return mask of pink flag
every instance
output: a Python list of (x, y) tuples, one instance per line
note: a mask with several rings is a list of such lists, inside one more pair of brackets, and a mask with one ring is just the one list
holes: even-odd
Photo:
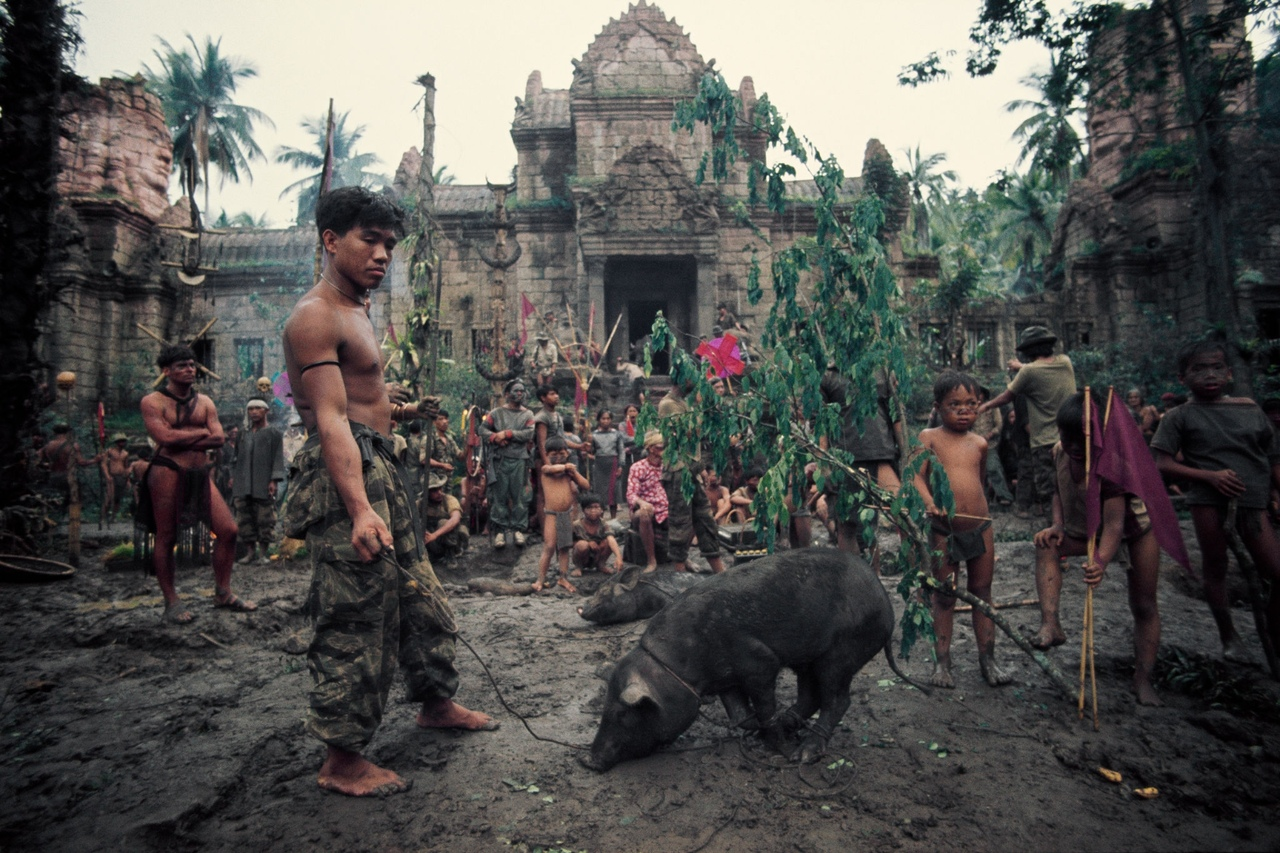
[(521, 293), (520, 340), (520, 345), (522, 348), (526, 344), (528, 335), (527, 328), (527, 318), (536, 312), (536, 308), (528, 299), (526, 295)]
[(392, 322), (389, 318), (388, 322), (387, 333), (393, 345), (398, 346), (399, 344), (398, 338)]
[[(1092, 405), (1092, 468), (1086, 500), (1088, 533), (1093, 538), (1101, 526), (1100, 478), (1105, 478), (1125, 491), (1138, 497), (1145, 503), (1157, 542), (1168, 555), (1191, 572), (1190, 559), (1182, 538), (1180, 526), (1162, 478), (1137, 425), (1122, 402), (1112, 407), (1111, 415), (1103, 425), (1100, 410), (1105, 411), (1107, 407), (1105, 399)], [(1108, 389), (1108, 394), (1114, 394), (1114, 389)]]

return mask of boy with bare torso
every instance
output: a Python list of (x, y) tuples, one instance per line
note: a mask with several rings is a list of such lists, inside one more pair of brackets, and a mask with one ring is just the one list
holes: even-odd
[[(920, 443), (937, 457), (923, 464), (914, 482), (932, 519), (933, 547), (943, 553), (936, 576), (941, 580), (958, 577), (960, 562), (966, 563), (968, 591), (990, 603), (994, 560), (994, 543), (985, 491), (987, 440), (971, 432), (979, 407), (978, 384), (971, 376), (947, 370), (934, 383), (934, 398), (943, 425), (920, 432)], [(933, 685), (949, 688), (955, 687), (950, 650), (953, 632), (954, 596), (935, 593), (932, 609), (936, 640)], [(1009, 683), (1010, 677), (998, 668), (994, 654), (994, 623), (975, 608), (973, 612), (973, 625), (982, 675), (991, 687)], [(946, 474), (954, 500), (954, 516), (935, 504), (928, 483), (932, 464), (940, 464)]]
[(158, 446), (140, 486), (140, 499), (149, 506), (155, 538), (154, 568), (165, 602), (164, 619), (185, 625), (195, 618), (177, 596), (174, 579), (176, 558), (174, 548), (179, 529), (204, 521), (216, 537), (213, 555), (215, 585), (214, 606), (242, 612), (257, 610), (253, 602), (238, 598), (230, 589), (237, 534), (236, 525), (226, 504), (212, 481), (207, 451), (221, 447), (226, 439), (212, 399), (194, 390), (198, 362), (190, 347), (170, 344), (161, 353), (157, 361), (166, 382), (141, 400), (141, 413), (148, 433)]
[(317, 207), (317, 225), (328, 264), (318, 283), (299, 300), (284, 329), (284, 352), (295, 403), (310, 436), (294, 458), (285, 521), (287, 535), (306, 538), (313, 562), (312, 598), (316, 612), (315, 633), (307, 655), (314, 682), (306, 728), (327, 745), (327, 756), (317, 779), (320, 788), (358, 797), (407, 791), (408, 785), (398, 774), (370, 763), (361, 753), (380, 724), (398, 660), (404, 672), (409, 700), (422, 703), (416, 723), (423, 728), (495, 729), (496, 721), (453, 702), (459, 679), (453, 664), (456, 628), (451, 609), (422, 549), (423, 538), (391, 436), (391, 419), (419, 416), (416, 405), (391, 404), (377, 337), (369, 317), (369, 295), (386, 277), (393, 249), (403, 231), (402, 214), (394, 204), (362, 187), (345, 187), (323, 195)]
[(590, 484), (568, 460), (569, 454), (565, 440), (558, 435), (545, 440), (546, 462), (540, 470), (540, 481), (544, 502), (544, 545), (538, 568), (538, 578), (532, 587), (537, 592), (544, 588), (551, 559), (557, 556), (559, 563), (559, 577), (557, 584), (571, 593), (578, 591), (568, 579), (570, 551), (573, 547), (573, 528), (571, 510), (575, 501), (573, 484), (586, 491)]

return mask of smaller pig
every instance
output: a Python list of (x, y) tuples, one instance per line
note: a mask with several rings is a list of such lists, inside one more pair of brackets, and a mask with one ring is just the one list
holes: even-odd
[(658, 612), (680, 593), (702, 581), (704, 576), (684, 572), (664, 571), (644, 572), (642, 566), (628, 565), (608, 581), (600, 586), (590, 600), (577, 611), (582, 618), (601, 625), (622, 623), (649, 618)]
[[(777, 747), (818, 711), (819, 715), (793, 756), (806, 763), (818, 759), (849, 705), (852, 676), (883, 650), (893, 671), (906, 681), (890, 651), (895, 619), (890, 600), (876, 575), (864, 560), (831, 547), (789, 550), (707, 579), (679, 596), (651, 619), (637, 647), (621, 659), (610, 676), (601, 721), (589, 754), (579, 759), (589, 768), (604, 772), (621, 761), (643, 757), (679, 736), (695, 720), (701, 703), (720, 697), (732, 724), (761, 731), (768, 743)], [(777, 676), (784, 666), (797, 673), (797, 702), (779, 715), (775, 695)]]

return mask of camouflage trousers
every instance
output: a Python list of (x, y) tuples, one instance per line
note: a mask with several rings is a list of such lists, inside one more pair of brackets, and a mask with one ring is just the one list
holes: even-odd
[(528, 527), (529, 517), (528, 508), (531, 494), (528, 460), (500, 457), (495, 457), (492, 462), (496, 481), (490, 485), (488, 494), (490, 509), (490, 531), (496, 533), (507, 531), (523, 531)]
[(276, 522), (276, 507), (273, 498), (259, 499), (248, 496), (234, 497), (234, 510), (238, 530), (237, 543), (242, 548), (246, 546), (251, 551), (255, 543), (260, 543), (265, 548), (273, 541)]
[(315, 617), (315, 634), (307, 655), (313, 682), (306, 728), (327, 745), (359, 752), (369, 743), (382, 718), (398, 662), (403, 671), (410, 703), (454, 696), (459, 678), (454, 666), (456, 623), (442, 588), (422, 550), (411, 498), (390, 450), (390, 440), (354, 422), (351, 429), (362, 449), (365, 489), (371, 505), (389, 527), (395, 547), (370, 564), (362, 562), (351, 543), (352, 522), (321, 458), (318, 435), (311, 437), (295, 457), (291, 466), (291, 490), (285, 510), (285, 534), (306, 540), (313, 564), (310, 606)]

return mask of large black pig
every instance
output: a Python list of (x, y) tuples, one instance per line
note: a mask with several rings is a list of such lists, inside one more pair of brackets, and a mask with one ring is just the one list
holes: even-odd
[[(586, 766), (602, 772), (625, 760), (643, 757), (673, 740), (693, 723), (701, 703), (720, 696), (732, 724), (761, 730), (768, 742), (777, 747), (817, 711), (820, 715), (793, 755), (805, 762), (815, 761), (825, 750), (828, 739), (849, 706), (851, 678), (883, 649), (894, 672), (906, 679), (898, 669), (890, 647), (895, 622), (890, 600), (871, 568), (862, 559), (832, 548), (811, 548), (770, 556), (703, 581), (679, 596), (651, 619), (638, 645), (618, 662), (609, 680), (602, 718), (589, 756), (581, 759)], [(775, 691), (777, 676), (784, 666), (797, 673), (798, 698), (788, 712), (778, 715)]]
[(613, 624), (634, 621), (651, 617), (664, 607), (680, 593), (703, 580), (703, 576), (686, 572), (660, 571), (645, 573), (641, 566), (629, 565), (600, 586), (590, 600), (577, 610), (581, 617), (598, 624)]

